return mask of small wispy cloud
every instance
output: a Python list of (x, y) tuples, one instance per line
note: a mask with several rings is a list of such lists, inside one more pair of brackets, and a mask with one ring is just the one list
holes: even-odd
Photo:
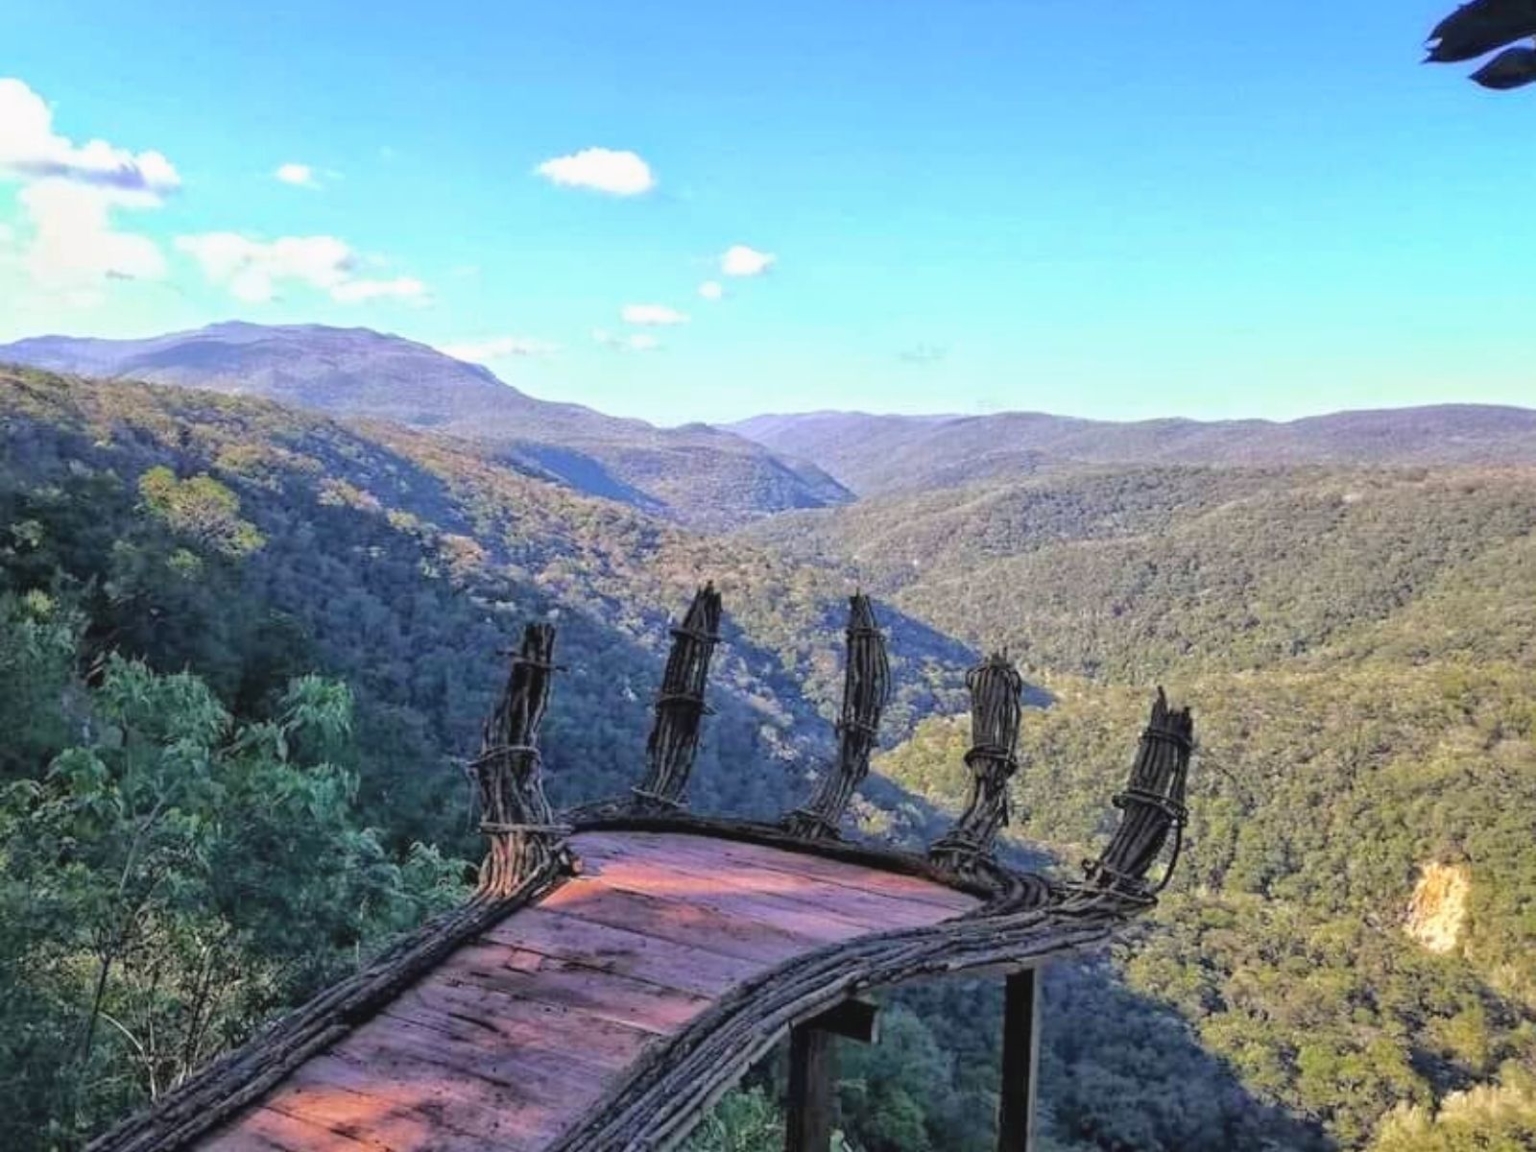
[(362, 261), (346, 242), (333, 236), (282, 237), (272, 241), (259, 241), (231, 231), (178, 236), (174, 246), (195, 260), (211, 283), (224, 287), (236, 298), (249, 303), (270, 302), (282, 282), (298, 283), (327, 293), (337, 302), (350, 304), (385, 299), (424, 303), (428, 296), (427, 286), (415, 277), (371, 278), (357, 274)]
[(700, 284), (697, 291), (701, 298), (712, 301), (718, 301), (723, 297), (724, 293), (723, 287), (719, 282), (711, 280)]
[(599, 345), (620, 351), (646, 352), (658, 349), (662, 346), (657, 336), (647, 333), (615, 334), (602, 329), (594, 329), (591, 338)]
[(274, 178), (281, 182), (294, 186), (316, 189), (320, 186), (319, 182), (312, 167), (303, 163), (290, 162), (279, 165), (273, 174)]
[(724, 252), (720, 258), (720, 270), (723, 275), (730, 277), (754, 277), (764, 273), (776, 262), (777, 257), (773, 254), (757, 250), (745, 245), (733, 245)]
[(535, 173), (560, 186), (580, 187), (619, 196), (630, 196), (642, 194), (654, 188), (657, 182), (649, 165), (636, 152), (593, 147), (569, 155), (546, 160), (535, 168)]
[(670, 326), (689, 323), (689, 316), (668, 306), (657, 304), (626, 304), (621, 310), (621, 318), (626, 323), (644, 326)]
[(946, 346), (920, 343), (897, 352), (897, 359), (905, 363), (915, 365), (926, 365), (939, 362), (947, 358), (950, 349)]
[(402, 276), (388, 279), (350, 279), (330, 289), (332, 298), (343, 303), (356, 303), (379, 299), (396, 299), (423, 303), (428, 294), (426, 285), (418, 278)]
[(440, 351), (456, 359), (474, 363), (483, 363), (512, 358), (539, 357), (552, 355), (559, 351), (558, 344), (529, 337), (513, 336), (498, 336), (475, 341), (468, 341), (438, 346)]

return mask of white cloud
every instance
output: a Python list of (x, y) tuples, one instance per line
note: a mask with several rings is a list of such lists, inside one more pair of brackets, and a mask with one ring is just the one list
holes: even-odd
[(0, 223), (0, 246), (8, 246), (14, 238), (14, 230), (10, 225), (6, 224)]
[(427, 295), (427, 286), (415, 278), (371, 279), (357, 276), (358, 257), (345, 242), (333, 236), (283, 237), (267, 243), (231, 232), (178, 236), (175, 247), (195, 259), (209, 280), (228, 289), (235, 298), (252, 303), (271, 301), (281, 283), (292, 282), (323, 291), (340, 303), (356, 303), (383, 298), (423, 301)]
[(19, 182), (20, 229), (7, 227), (2, 241), (16, 247), (11, 263), (24, 271), (34, 288), (72, 303), (97, 303), (109, 280), (153, 280), (165, 276), (165, 260), (157, 243), (146, 236), (115, 230), (112, 217), (117, 210), (159, 208), (163, 195), (180, 187), (180, 177), (164, 155), (154, 150), (135, 153), (96, 139), (80, 145), (54, 131), (49, 105), (18, 78), (0, 78), (0, 179)]
[(656, 181), (648, 164), (633, 151), (617, 151), (604, 148), (587, 148), (573, 154), (548, 160), (538, 165), (534, 172), (561, 186), (582, 187), (620, 196), (638, 195), (655, 188)]
[(603, 346), (622, 351), (644, 352), (655, 350), (661, 347), (659, 339), (653, 335), (648, 333), (614, 334), (598, 328), (592, 332), (593, 340)]
[(247, 302), (266, 302), (274, 296), (278, 282), (295, 281), (332, 292), (352, 277), (356, 261), (349, 247), (341, 240), (331, 236), (286, 237), (270, 242), (256, 241), (230, 231), (177, 237), (175, 247), (193, 257), (211, 282), (227, 287), (233, 296)]
[(108, 280), (158, 280), (166, 274), (165, 260), (158, 245), (148, 237), (112, 229), (110, 214), (115, 207), (147, 207), (159, 203), (151, 195), (49, 178), (24, 185), (18, 198), (32, 228), (22, 259), (33, 282), (42, 290), (69, 293), (83, 299), (92, 296)]
[(537, 357), (551, 355), (559, 351), (559, 345), (530, 337), (502, 336), (476, 341), (469, 341), (438, 346), (440, 351), (459, 360), (478, 363), (517, 357)]
[(81, 146), (53, 131), (51, 111), (45, 102), (20, 79), (0, 77), (0, 174), (27, 180), (53, 179), (128, 191), (157, 194), (173, 191), (181, 185), (180, 176), (160, 151), (130, 152), (94, 138)]
[(311, 166), (305, 164), (289, 162), (280, 165), (272, 175), (279, 181), (287, 184), (309, 188), (319, 188), (319, 183)]
[(723, 287), (718, 281), (704, 281), (698, 288), (698, 295), (706, 300), (717, 301), (723, 297), (724, 293)]
[(720, 266), (722, 274), (732, 277), (753, 277), (763, 274), (775, 263), (777, 258), (774, 254), (762, 252), (745, 245), (735, 245), (725, 250), (720, 259)]
[(647, 326), (670, 326), (689, 322), (689, 317), (685, 314), (667, 306), (656, 304), (626, 304), (621, 310), (621, 318), (625, 323)]

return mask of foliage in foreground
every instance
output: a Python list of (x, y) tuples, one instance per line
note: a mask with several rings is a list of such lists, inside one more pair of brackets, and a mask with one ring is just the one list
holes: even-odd
[(344, 685), (312, 677), (297, 678), (278, 693), (268, 718), (237, 720), (192, 673), (156, 674), (141, 662), (110, 656), (90, 684), (73, 675), (79, 624), (65, 607), (37, 594), (0, 597), (0, 648), (5, 682), (29, 685), (32, 697), (64, 701), (63, 719), (0, 692), (0, 726), (36, 757), (36, 772), (12, 762), (0, 782), (0, 1066), (8, 1070), (0, 1147), (70, 1145), (113, 1115), (171, 1089), (219, 1050), (240, 1040), (275, 1008), (302, 998), (355, 965), (381, 940), (456, 899), (462, 866), (420, 846), (398, 861), (354, 818), (355, 776), (334, 764), (350, 735), (350, 696)]
[[(560, 613), (563, 673), (549, 727), (551, 788), (564, 800), (596, 796), (631, 780), (666, 617), (701, 572), (731, 577), (729, 634), (694, 800), (707, 810), (779, 811), (803, 789), (804, 734), (835, 687), (838, 574), (792, 565), (738, 541), (704, 541), (504, 470), (429, 437), (335, 426), (264, 405), (27, 375), (0, 419), (0, 593), (9, 591), (0, 656), (0, 811), (0, 1003), (0, 1147), (65, 1147), (185, 1073), (187, 1036), (206, 1054), (344, 969), (384, 934), (433, 908), (457, 869), (411, 843), (470, 851), (451, 754), (464, 751), (496, 682), (493, 654), (515, 618)], [(934, 626), (887, 611), (904, 664), (891, 733), (956, 705), (949, 686), (967, 654), (938, 631), (1013, 641), (1056, 693), (1054, 707), (1028, 712), (1012, 835), (1052, 847), (1068, 868), (1101, 838), (1155, 676), (1196, 707), (1200, 722), (1190, 847), (1173, 890), (1141, 939), (1111, 963), (1065, 965), (1047, 981), (1042, 1122), (1053, 1147), (1080, 1152), (1359, 1148), (1406, 1152), (1524, 1148), (1533, 1049), (1536, 763), (1536, 486), (1529, 472), (1126, 469), (839, 513), (807, 538)], [(845, 1052), (838, 1100), (848, 1143), (862, 1152), (988, 1152), (996, 1094), (999, 999), (994, 984), (968, 982), (904, 990), (888, 1004), (883, 1047)], [(866, 827), (908, 834), (960, 799), (964, 722), (937, 716), (881, 760), (860, 807)], [(1422, 863), (1464, 865), (1473, 879), (1459, 948), (1429, 955), (1401, 932), (1402, 911)], [(774, 1142), (781, 1081), (765, 1068), (697, 1136), (727, 1149)], [(174, 814), (150, 820), (160, 881), (136, 868), (120, 897), (125, 832), (146, 819), (140, 779), (175, 796)], [(246, 814), (227, 828), (213, 810)]]

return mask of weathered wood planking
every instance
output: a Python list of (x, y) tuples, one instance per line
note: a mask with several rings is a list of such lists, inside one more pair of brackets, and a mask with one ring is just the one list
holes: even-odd
[(535, 1152), (554, 1143), (625, 1079), (638, 1062), (743, 983), (816, 949), (895, 929), (929, 926), (975, 909), (978, 899), (922, 879), (762, 845), (671, 833), (590, 831), (572, 838), (582, 873), (462, 946), (373, 1017), (289, 1075), (254, 1106), (195, 1145), (218, 1152), (459, 1152), (470, 1149)]

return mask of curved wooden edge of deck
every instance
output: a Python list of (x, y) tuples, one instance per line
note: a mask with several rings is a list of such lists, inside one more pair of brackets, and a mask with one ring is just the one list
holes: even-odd
[(407, 1149), (499, 1148), (514, 1152), (610, 1152), (670, 1147), (789, 1028), (862, 991), (930, 975), (1029, 965), (1103, 941), (1141, 905), (1109, 894), (1050, 885), (1040, 877), (1000, 872), (996, 885), (939, 871), (921, 857), (837, 841), (804, 841), (776, 828), (685, 816), (641, 817), (611, 811), (586, 813), (577, 821), (575, 870), (553, 869), (507, 901), (475, 900), (408, 936), (363, 971), (331, 989), (91, 1144), (88, 1152), (161, 1152), (196, 1147), (226, 1152), (402, 1152)]
[(1106, 941), (1144, 902), (1129, 903), (1107, 894), (1052, 887), (1046, 900), (1032, 907), (995, 902), (925, 926), (877, 933), (802, 954), (735, 988), (686, 1027), (631, 1066), (625, 1078), (549, 1149), (553, 1152), (647, 1152), (671, 1147), (683, 1139), (712, 1103), (794, 1026), (817, 1016), (853, 995), (921, 978), (1000, 968), (1023, 969)]

